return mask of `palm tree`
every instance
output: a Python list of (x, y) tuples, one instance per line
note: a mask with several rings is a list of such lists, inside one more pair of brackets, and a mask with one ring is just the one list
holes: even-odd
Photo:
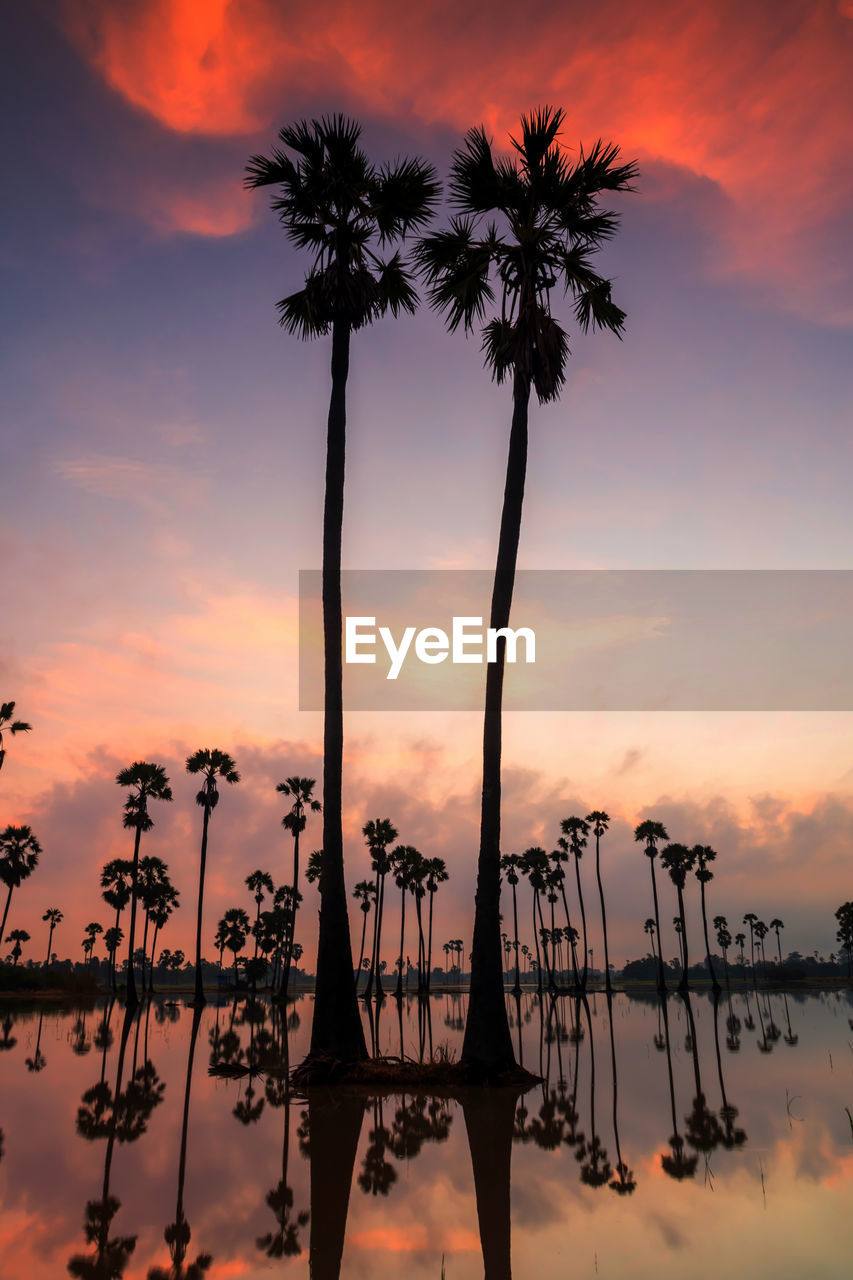
[(22, 929), (13, 929), (7, 937), (5, 941), (14, 943), (12, 954), (13, 965), (17, 965), (22, 952), (22, 944), (30, 940), (30, 936), (28, 932)]
[(650, 917), (645, 920), (644, 931), (649, 935), (652, 951), (652, 957), (656, 965), (657, 959), (655, 944), (656, 923), (653, 918)]
[(113, 926), (104, 932), (104, 939), (107, 950), (110, 972), (112, 979), (113, 989), (115, 989), (115, 959), (116, 953), (123, 940), (124, 936), (123, 930), (117, 926)]
[(762, 975), (765, 982), (767, 977), (766, 964), (766, 958), (764, 944), (764, 940), (769, 930), (767, 924), (762, 920), (756, 920), (753, 925), (755, 935), (758, 940), (760, 947), (762, 959)]
[(42, 917), (43, 922), (49, 922), (49, 934), (45, 964), (45, 968), (49, 965), (50, 959), (53, 933), (58, 924), (63, 920), (63, 913), (60, 909), (54, 908), (48, 908)]
[(153, 980), (154, 960), (158, 935), (178, 906), (179, 893), (166, 877), (165, 881), (159, 885), (149, 908), (149, 915), (151, 922), (154, 926), (154, 932), (151, 945), (151, 969), (149, 981), (149, 990), (153, 993)]
[[(533, 932), (537, 966), (537, 983), (539, 994), (542, 994), (542, 970), (539, 938), (544, 927), (540, 895), (547, 890), (546, 877), (548, 866), (548, 856), (542, 847), (530, 847), (522, 856), (522, 870), (527, 877), (533, 891)], [(551, 973), (547, 952), (545, 957), (550, 981)], [(537, 909), (539, 922), (537, 925)]]
[(132, 1006), (138, 1003), (134, 973), (134, 951), (140, 843), (143, 831), (149, 831), (154, 825), (148, 811), (148, 802), (152, 799), (172, 801), (172, 792), (163, 766), (148, 762), (136, 762), (127, 768), (119, 772), (116, 779), (118, 785), (132, 789), (125, 802), (123, 822), (124, 827), (135, 831), (131, 878), (131, 912), (128, 942), (127, 1003)]
[(568, 344), (565, 331), (550, 313), (550, 292), (559, 280), (575, 298), (575, 319), (583, 330), (595, 325), (620, 333), (626, 316), (610, 299), (610, 283), (591, 270), (590, 254), (616, 232), (617, 218), (595, 208), (601, 191), (627, 191), (636, 166), (615, 164), (619, 150), (599, 143), (572, 165), (556, 142), (565, 113), (548, 107), (521, 120), (521, 142), (511, 138), (516, 158), (495, 160), (483, 127), (468, 132), (464, 147), (455, 153), (451, 169), (451, 199), (459, 211), (448, 229), (422, 239), (417, 256), (429, 287), (431, 304), (446, 315), (448, 328), (472, 331), (496, 296), (489, 275), (500, 281), (500, 313), (482, 330), (486, 362), (497, 382), (512, 378), (513, 412), (490, 620), (498, 635), (496, 660), (488, 665), (484, 720), (481, 825), (470, 994), (462, 1060), (473, 1068), (493, 1073), (515, 1065), (503, 989), (499, 910), (500, 886), (501, 717), (505, 653), (520, 532), (527, 459), (528, 407), (532, 387), (541, 403), (557, 400), (565, 378)]
[[(140, 858), (138, 872), (138, 896), (144, 911), (144, 919), (142, 952), (143, 956), (142, 971), (142, 987), (143, 993), (147, 990), (148, 946), (148, 932), (151, 919), (151, 913), (166, 885), (169, 884), (167, 867), (164, 861), (158, 857), (148, 856)], [(152, 968), (153, 966), (153, 946), (152, 948)]]
[(282, 996), (286, 995), (291, 964), (294, 938), (296, 912), (299, 900), (298, 881), (299, 859), (299, 836), (306, 826), (308, 812), (321, 812), (322, 805), (311, 797), (315, 783), (314, 779), (292, 776), (277, 785), (276, 792), (292, 798), (292, 806), (282, 820), (282, 825), (293, 835), (293, 859), (292, 901), (293, 909), (285, 944), (283, 972), (281, 990)]
[[(87, 936), (87, 940), (84, 944), (84, 949), (87, 954), (89, 964), (92, 958), (96, 937), (104, 932), (103, 927), (99, 922), (91, 922), (85, 927), (84, 932)], [(144, 969), (143, 971), (143, 982), (144, 980)]]
[(501, 867), (511, 888), (513, 909), (513, 946), (515, 962), (515, 978), (513, 989), (516, 994), (521, 991), (519, 965), (519, 945), (517, 899), (517, 886), (519, 882), (519, 872), (523, 865), (523, 859), (520, 855), (506, 854), (501, 856)]
[(780, 932), (785, 926), (783, 921), (779, 918), (775, 918), (770, 921), (769, 929), (776, 933), (778, 955), (780, 970), (782, 966), (782, 960)]
[(688, 944), (683, 895), (687, 874), (694, 866), (696, 853), (679, 843), (671, 843), (661, 852), (661, 865), (668, 870), (671, 880), (676, 887), (681, 925), (681, 943), (683, 954), (683, 965), (679, 988), (684, 991), (688, 985)]
[(601, 907), (605, 957), (606, 989), (609, 993), (612, 989), (610, 971), (605, 901), (600, 870), (600, 839), (607, 831), (610, 819), (608, 814), (603, 811), (593, 811), (587, 815), (586, 822), (591, 826), (595, 839), (595, 857), (596, 875)]
[(199, 886), (197, 911), (195, 980), (195, 990), (194, 1003), (199, 1006), (205, 1003), (202, 973), (201, 942), (203, 919), (203, 900), (207, 850), (209, 819), (219, 800), (218, 785), (220, 778), (232, 785), (239, 781), (239, 774), (230, 755), (218, 749), (203, 748), (198, 750), (186, 759), (186, 771), (193, 775), (198, 774), (202, 775), (202, 785), (196, 797), (196, 801), (203, 811), (203, 820), (200, 859)]
[(652, 820), (645, 820), (636, 827), (634, 834), (636, 842), (644, 843), (645, 847), (644, 851), (650, 862), (654, 907), (654, 917), (658, 940), (658, 988), (661, 993), (666, 992), (666, 987), (663, 964), (659, 909), (654, 863), (657, 855), (657, 848), (660, 841), (668, 839), (668, 834), (663, 824)]
[(743, 970), (745, 961), (744, 960), (744, 947), (746, 939), (743, 933), (740, 932), (735, 935), (734, 939), (735, 945), (739, 947), (740, 951), (740, 965)]
[[(103, 867), (100, 880), (103, 900), (116, 911), (115, 929), (118, 930), (121, 911), (126, 907), (130, 899), (133, 868), (132, 860), (115, 858), (109, 861)], [(111, 961), (111, 974), (112, 990), (116, 991), (114, 952)]]
[(403, 988), (405, 920), (406, 893), (410, 890), (414, 891), (414, 879), (421, 856), (413, 846), (398, 845), (388, 857), (395, 883), (401, 892), (401, 922), (399, 963), (395, 996), (399, 1001), (403, 996)]
[(754, 926), (758, 918), (755, 913), (749, 912), (744, 915), (743, 919), (743, 923), (748, 925), (750, 937), (750, 962), (752, 971), (753, 983), (755, 985), (754, 938)]
[(708, 846), (697, 845), (692, 849), (695, 860), (695, 875), (700, 884), (701, 906), (704, 938), (706, 947), (706, 960), (714, 991), (719, 991), (720, 988), (713, 965), (710, 949), (706, 911), (705, 884), (714, 877), (707, 864), (716, 859), (717, 855), (715, 850)]
[(246, 886), (252, 893), (256, 903), (256, 918), (252, 931), (255, 938), (254, 958), (257, 957), (259, 945), (261, 938), (261, 908), (266, 894), (274, 896), (275, 890), (272, 878), (268, 872), (258, 869), (246, 877), (245, 882)]
[(425, 866), (426, 874), (426, 889), (429, 896), (428, 927), (428, 936), (425, 971), (426, 975), (425, 989), (428, 993), (430, 987), (432, 967), (431, 965), (433, 922), (434, 899), (439, 884), (447, 882), (449, 875), (444, 860), (438, 857), (434, 857), (426, 860)]
[(381, 932), (384, 903), (384, 882), (390, 865), (386, 848), (396, 839), (398, 832), (389, 819), (368, 820), (362, 830), (371, 855), (371, 862), (375, 875), (375, 891), (377, 907), (374, 917), (374, 928), (371, 961), (365, 993), (365, 997), (370, 998), (375, 980), (377, 996), (382, 996), (381, 978), (378, 971), (381, 942)]
[[(563, 835), (557, 839), (557, 848), (553, 850), (550, 856), (554, 863), (553, 877), (555, 882), (559, 884), (566, 918), (566, 927), (575, 940), (577, 939), (577, 932), (571, 924), (568, 903), (565, 886), (565, 874), (562, 865), (570, 860), (571, 854), (569, 842)], [(578, 967), (575, 941), (571, 941), (571, 952), (574, 983), (576, 987), (580, 988), (580, 976)]]
[(28, 878), (37, 864), (39, 856), (42, 850), (29, 825), (8, 825), (0, 834), (0, 879), (8, 888), (0, 929), (0, 940), (5, 931), (13, 889), (18, 888), (24, 880)]
[(6, 753), (3, 744), (3, 734), (7, 731), (13, 737), (18, 733), (31, 731), (31, 725), (23, 721), (13, 719), (15, 706), (14, 700), (0, 704), (0, 770), (2, 768)]
[(219, 966), (220, 978), (222, 967), (223, 955), (227, 940), (228, 932), (228, 928), (224, 920), (219, 921), (214, 938), (214, 945), (219, 955)]
[(356, 983), (362, 967), (366, 935), (367, 918), (371, 908), (371, 902), (375, 902), (375, 887), (371, 881), (364, 880), (357, 883), (353, 892), (353, 897), (359, 902), (363, 917), (363, 923), (359, 959), (356, 974)]
[(272, 204), (289, 238), (314, 258), (302, 289), (279, 302), (281, 324), (304, 339), (332, 333), (331, 394), (328, 418), (322, 578), (324, 653), (324, 706), (323, 847), (326, 854), (321, 885), (317, 970), (310, 1056), (326, 1055), (339, 1060), (361, 1060), (367, 1053), (356, 997), (343, 862), (342, 803), (343, 718), (341, 564), (346, 426), (346, 398), (351, 334), (386, 313), (414, 312), (418, 298), (398, 252), (386, 260), (376, 251), (423, 227), (431, 216), (440, 191), (433, 169), (419, 160), (401, 160), (378, 171), (359, 146), (360, 126), (342, 115), (283, 127), (278, 136), (285, 149), (274, 148), (272, 158), (255, 155), (247, 166), (247, 187), (274, 186), (280, 189)]
[(725, 916), (716, 916), (713, 921), (713, 925), (716, 931), (717, 942), (721, 949), (723, 957), (724, 970), (724, 974), (727, 990), (729, 987), (729, 976), (727, 956), (728, 949), (732, 942), (732, 938), (727, 926), (727, 922)]
[(223, 947), (232, 950), (234, 957), (234, 970), (235, 992), (238, 985), (238, 978), (237, 955), (244, 947), (250, 927), (250, 922), (247, 913), (241, 908), (231, 908), (225, 912), (220, 924), (221, 935), (223, 939)]
[(588, 974), (588, 945), (584, 902), (579, 867), (580, 860), (587, 843), (589, 828), (587, 821), (575, 816), (562, 820), (561, 826), (564, 836), (568, 838), (569, 847), (574, 859), (576, 874), (576, 878), (582, 921), (582, 934), (584, 958), (583, 973), (581, 979), (581, 986), (586, 989)]

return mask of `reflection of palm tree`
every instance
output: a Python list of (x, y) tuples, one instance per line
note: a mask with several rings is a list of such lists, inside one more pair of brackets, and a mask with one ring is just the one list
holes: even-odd
[(367, 1054), (356, 998), (343, 863), (342, 802), (343, 733), (341, 560), (346, 440), (346, 395), (352, 334), (387, 312), (414, 311), (418, 299), (398, 254), (381, 262), (373, 245), (385, 246), (427, 223), (439, 193), (433, 169), (419, 161), (403, 160), (378, 172), (359, 146), (360, 125), (340, 115), (283, 128), (278, 135), (287, 150), (275, 148), (272, 159), (255, 155), (249, 163), (246, 182), (250, 188), (273, 185), (280, 190), (272, 203), (289, 238), (300, 248), (308, 249), (314, 259), (303, 288), (278, 304), (283, 326), (306, 339), (332, 333), (331, 396), (328, 417), (322, 572), (324, 679), (323, 869), (311, 1055), (326, 1054), (341, 1060), (362, 1060)]
[(586, 1017), (589, 1036), (590, 1064), (590, 1138), (578, 1142), (575, 1154), (581, 1165), (581, 1181), (587, 1185), (596, 1188), (606, 1185), (612, 1176), (612, 1168), (607, 1154), (596, 1131), (595, 1112), (595, 1085), (596, 1079), (594, 1038), (588, 1001), (584, 994), (581, 1001)]
[(668, 834), (663, 824), (650, 820), (646, 820), (637, 826), (634, 833), (635, 841), (644, 843), (645, 847), (644, 851), (650, 862), (654, 907), (654, 915), (658, 941), (658, 990), (662, 993), (666, 991), (662, 954), (662, 940), (660, 928), (660, 920), (654, 861), (656, 857), (659, 842), (668, 839)]
[(677, 1180), (683, 1180), (694, 1175), (699, 1157), (686, 1155), (684, 1140), (679, 1133), (672, 1062), (672, 1058), (668, 1019), (667, 995), (659, 995), (659, 1004), (663, 1021), (673, 1133), (669, 1140), (670, 1154), (661, 1156), (661, 1166), (669, 1176)]
[(461, 1100), (472, 1163), (478, 1221), (485, 1276), (488, 1280), (511, 1280), (511, 1203), (510, 1198), (512, 1145), (518, 1092), (509, 1088), (500, 1088), (488, 1097), (478, 1090), (467, 1090)]
[(618, 1082), (612, 995), (608, 989), (607, 996), (608, 1024), (611, 1054), (612, 1086), (612, 1118), (617, 1159), (616, 1166), (616, 1177), (609, 1184), (610, 1188), (620, 1195), (632, 1194), (636, 1187), (636, 1182), (631, 1171), (622, 1156), (618, 1124)]
[(308, 1111), (308, 1147), (310, 1158), (310, 1193), (311, 1215), (309, 1272), (313, 1280), (339, 1280), (344, 1244), (349, 1200), (355, 1163), (365, 1106), (362, 1098), (312, 1089), (309, 1094)]
[(3, 733), (8, 732), (12, 737), (18, 733), (31, 731), (31, 725), (21, 720), (14, 720), (15, 700), (0, 704), (0, 769), (2, 769), (6, 752), (3, 746)]
[(393, 1165), (385, 1159), (385, 1151), (391, 1149), (392, 1132), (384, 1125), (382, 1100), (381, 1096), (374, 1099), (373, 1106), (373, 1126), (369, 1133), (369, 1141), (364, 1160), (362, 1170), (358, 1177), (358, 1185), (365, 1194), (387, 1196), (392, 1186), (397, 1181), (397, 1174)]
[(218, 803), (219, 795), (218, 785), (220, 779), (232, 784), (239, 782), (239, 774), (231, 757), (218, 749), (202, 748), (186, 759), (186, 771), (192, 775), (201, 774), (202, 784), (195, 801), (203, 809), (203, 820), (200, 852), (198, 900), (197, 907), (195, 977), (195, 1003), (202, 1006), (205, 1002), (202, 971), (201, 945), (203, 920), (203, 901), (208, 839), (208, 830), (210, 818)]
[[(739, 1110), (729, 1102), (726, 1092), (722, 1064), (718, 1023), (719, 1015), (720, 992), (716, 991), (713, 998), (715, 1050), (721, 1098), (720, 1118), (724, 1122), (720, 1142), (727, 1149), (734, 1149), (743, 1145), (746, 1141), (747, 1136), (745, 1131), (735, 1125)], [(731, 1009), (731, 1003), (729, 998), (729, 1009)]]
[(46, 1065), (46, 1060), (40, 1050), (40, 1044), (44, 1013), (42, 1009), (39, 1015), (37, 1038), (34, 1052), (32, 1057), (26, 1059), (26, 1066), (28, 1071), (32, 1073), (39, 1073)]
[(187, 1062), (182, 1120), (175, 1219), (165, 1230), (164, 1239), (169, 1247), (172, 1263), (171, 1268), (152, 1267), (148, 1273), (148, 1280), (198, 1280), (207, 1273), (212, 1263), (211, 1254), (200, 1254), (194, 1261), (187, 1264), (185, 1260), (191, 1236), (191, 1231), (184, 1212), (184, 1188), (185, 1180), (189, 1114), (194, 1056), (202, 1013), (202, 1004), (194, 1004), (193, 1015)]

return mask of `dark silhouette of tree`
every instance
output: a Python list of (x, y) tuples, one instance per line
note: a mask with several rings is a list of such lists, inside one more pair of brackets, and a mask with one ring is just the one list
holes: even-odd
[(670, 1154), (661, 1155), (661, 1165), (666, 1174), (676, 1180), (681, 1181), (694, 1176), (699, 1157), (688, 1155), (685, 1149), (685, 1141), (679, 1132), (677, 1113), (667, 1006), (668, 996), (664, 993), (659, 993), (659, 1006), (661, 1011), (664, 1030), (664, 1040), (668, 1073), (669, 1092), (673, 1132), (669, 1140)]
[(49, 933), (46, 956), (44, 964), (45, 969), (50, 964), (50, 960), (53, 934), (57, 926), (63, 919), (63, 912), (57, 908), (48, 908), (42, 917), (43, 922), (49, 922)]
[(32, 1057), (28, 1057), (25, 1062), (28, 1072), (37, 1073), (44, 1069), (46, 1065), (46, 1060), (40, 1049), (40, 1045), (43, 1025), (44, 1011), (40, 1010), (39, 1017), (36, 1043)]
[(581, 996), (581, 1003), (587, 1022), (590, 1059), (590, 1135), (588, 1139), (581, 1138), (576, 1144), (575, 1155), (581, 1166), (581, 1182), (595, 1188), (602, 1187), (608, 1184), (613, 1173), (608, 1155), (597, 1132), (595, 1114), (595, 1092), (596, 1080), (595, 1047), (589, 1004), (585, 992)]
[(224, 937), (224, 947), (232, 951), (234, 958), (234, 976), (235, 992), (238, 986), (238, 972), (237, 955), (244, 947), (250, 928), (250, 922), (247, 914), (243, 908), (232, 908), (226, 911), (220, 923)]
[(782, 959), (780, 931), (785, 927), (783, 921), (778, 918), (773, 918), (769, 925), (769, 930), (773, 930), (776, 934), (778, 957), (779, 966), (781, 971), (782, 965)]
[(0, 768), (1, 770), (7, 753), (3, 745), (4, 732), (8, 732), (12, 737), (19, 733), (31, 731), (31, 725), (21, 720), (14, 720), (15, 701), (11, 701), (0, 704)]
[(553, 882), (559, 885), (566, 919), (566, 928), (570, 935), (574, 985), (580, 987), (580, 977), (576, 951), (577, 931), (572, 927), (569, 912), (568, 901), (565, 886), (564, 864), (570, 860), (571, 856), (570, 844), (566, 838), (561, 836), (557, 841), (557, 847), (550, 855), (554, 865), (552, 873)]
[(375, 876), (375, 892), (376, 904), (371, 961), (364, 997), (371, 998), (375, 982), (377, 998), (381, 998), (383, 993), (379, 970), (382, 926), (384, 903), (384, 888), (385, 878), (390, 868), (390, 862), (387, 850), (399, 833), (388, 818), (368, 821), (362, 829), (371, 857), (371, 863)]
[(739, 932), (734, 937), (735, 945), (739, 947), (740, 951), (740, 966), (743, 971), (745, 961), (744, 956), (745, 935)]
[(135, 831), (131, 878), (130, 921), (128, 940), (127, 983), (127, 999), (129, 1007), (138, 1003), (134, 972), (135, 932), (138, 889), (139, 853), (142, 833), (151, 829), (154, 824), (148, 812), (148, 804), (151, 799), (172, 801), (172, 793), (165, 770), (161, 766), (148, 762), (136, 762), (117, 774), (116, 781), (118, 785), (132, 789), (125, 802), (123, 822), (124, 827)]
[(662, 952), (662, 940), (660, 928), (660, 918), (655, 871), (655, 860), (660, 842), (668, 839), (668, 834), (663, 824), (652, 820), (645, 820), (636, 827), (634, 834), (636, 842), (645, 844), (644, 852), (649, 859), (653, 891), (654, 917), (658, 940), (658, 989), (662, 994), (666, 989)]
[(425, 989), (428, 993), (431, 985), (432, 969), (432, 950), (434, 899), (439, 885), (446, 882), (450, 878), (444, 860), (439, 857), (434, 857), (425, 860), (426, 879), (425, 884), (426, 890), (429, 896), (428, 921), (428, 931), (425, 972)]
[[(721, 1145), (730, 1150), (743, 1146), (748, 1138), (746, 1132), (737, 1126), (738, 1109), (730, 1103), (726, 1092), (720, 1047), (719, 1026), (719, 1009), (721, 992), (717, 990), (713, 994), (714, 1029), (715, 1051), (721, 1099), (720, 1119), (723, 1123), (720, 1138)], [(728, 1003), (731, 1011), (731, 1002), (729, 996)]]
[[(537, 960), (538, 992), (543, 993), (540, 941), (545, 927), (541, 903), (541, 894), (547, 893), (548, 855), (542, 847), (532, 847), (527, 849), (522, 857), (522, 868), (527, 877), (533, 891), (533, 924), (534, 942)], [(554, 987), (550, 961), (546, 946), (545, 963), (549, 988)]]
[(291, 807), (282, 820), (282, 825), (291, 832), (293, 839), (293, 862), (292, 901), (293, 909), (285, 943), (281, 992), (284, 997), (287, 991), (292, 960), (296, 911), (300, 898), (298, 886), (299, 860), (299, 837), (306, 826), (308, 812), (321, 812), (321, 804), (312, 797), (315, 779), (292, 776), (276, 786), (277, 792), (293, 799)]
[(743, 923), (748, 925), (750, 942), (749, 949), (751, 972), (752, 970), (753, 986), (756, 982), (754, 947), (754, 926), (758, 918), (755, 913), (749, 912), (743, 916)]
[(150, 920), (154, 927), (150, 956), (151, 960), (151, 972), (149, 978), (149, 989), (152, 993), (154, 989), (153, 982), (154, 958), (156, 952), (157, 940), (160, 932), (166, 925), (179, 904), (179, 894), (166, 875), (151, 893), (148, 913)]
[(520, 1093), (511, 1088), (503, 1087), (487, 1094), (467, 1089), (461, 1100), (472, 1164), (479, 1231), (483, 1258), (485, 1280), (511, 1280), (511, 1157), (516, 1108)]
[(99, 922), (91, 922), (86, 927), (84, 931), (87, 936), (83, 944), (88, 963), (91, 963), (91, 961), (97, 936), (104, 932), (103, 927)]
[(612, 1089), (612, 1120), (616, 1153), (615, 1178), (608, 1184), (619, 1196), (632, 1194), (636, 1187), (636, 1181), (622, 1154), (619, 1132), (618, 1117), (618, 1078), (612, 993), (608, 990), (606, 994), (608, 1017), (608, 1025), (611, 1055)]
[(397, 845), (389, 856), (390, 867), (396, 886), (401, 892), (401, 920), (399, 960), (395, 995), (398, 1000), (403, 1000), (403, 981), (405, 958), (405, 917), (406, 895), (409, 890), (414, 891), (416, 873), (423, 860), (419, 852), (413, 846)]
[(428, 223), (440, 191), (431, 166), (409, 158), (377, 170), (358, 145), (360, 125), (340, 115), (283, 127), (278, 136), (284, 148), (274, 148), (271, 158), (255, 155), (248, 164), (246, 185), (251, 188), (272, 185), (279, 189), (272, 204), (290, 240), (313, 255), (303, 288), (279, 302), (280, 321), (288, 331), (306, 339), (332, 333), (331, 394), (328, 418), (322, 577), (324, 652), (324, 690), (323, 863), (317, 969), (310, 1055), (350, 1061), (365, 1058), (366, 1048), (356, 998), (343, 863), (342, 806), (343, 721), (341, 564), (346, 428), (346, 397), (351, 335), (386, 313), (414, 312), (418, 298), (398, 252), (383, 260), (379, 251)]
[(838, 926), (836, 937), (846, 955), (848, 980), (853, 976), (853, 900), (840, 905), (834, 913)]
[(207, 853), (209, 820), (219, 800), (219, 781), (223, 780), (232, 785), (239, 782), (239, 773), (231, 756), (218, 749), (203, 748), (198, 750), (186, 759), (186, 771), (192, 775), (201, 775), (201, 787), (196, 796), (196, 803), (202, 808), (203, 818), (200, 856), (199, 886), (197, 910), (195, 973), (195, 991), (194, 1000), (199, 1006), (205, 1003), (203, 984), (201, 946), (203, 919), (203, 900)]
[(30, 941), (30, 934), (25, 930), (18, 928), (11, 931), (5, 940), (14, 944), (13, 949), (11, 953), (13, 965), (17, 966), (22, 952), (22, 947), (24, 943)]
[(392, 1163), (386, 1159), (386, 1152), (391, 1150), (392, 1142), (392, 1131), (384, 1124), (383, 1107), (383, 1099), (381, 1095), (373, 1099), (373, 1126), (369, 1132), (369, 1139), (361, 1172), (358, 1176), (358, 1185), (365, 1194), (387, 1196), (397, 1179), (397, 1173)]
[(644, 926), (644, 931), (649, 935), (652, 952), (652, 957), (653, 961), (657, 966), (657, 954), (655, 944), (656, 923), (654, 919), (650, 917), (646, 919)]
[(515, 158), (495, 160), (483, 127), (471, 130), (451, 163), (450, 196), (459, 212), (447, 230), (426, 236), (418, 246), (419, 264), (428, 283), (431, 304), (445, 314), (449, 330), (472, 331), (496, 297), (489, 275), (499, 280), (500, 312), (482, 331), (486, 363), (496, 381), (512, 380), (513, 414), (489, 625), (498, 632), (496, 660), (488, 664), (484, 721), (481, 826), (469, 1004), (462, 1058), (469, 1068), (493, 1074), (515, 1065), (504, 997), (500, 932), (501, 715), (505, 655), (521, 523), (527, 459), (529, 397), (533, 388), (541, 404), (558, 399), (564, 381), (568, 354), (567, 334), (551, 314), (550, 291), (559, 280), (575, 299), (575, 319), (582, 329), (599, 326), (620, 333), (626, 316), (610, 299), (610, 284), (591, 269), (591, 254), (616, 231), (617, 216), (597, 211), (597, 200), (603, 191), (626, 191), (636, 171), (634, 164), (616, 165), (618, 149), (598, 143), (572, 165), (557, 142), (564, 112), (547, 107), (522, 119), (520, 140), (511, 139)]
[(681, 978), (679, 984), (679, 990), (686, 991), (688, 984), (688, 943), (683, 894), (688, 872), (693, 868), (695, 860), (695, 850), (690, 850), (684, 844), (672, 843), (665, 847), (661, 854), (661, 864), (669, 873), (671, 879), (676, 888), (681, 926), (681, 943), (683, 954), (683, 962)]
[(506, 854), (501, 856), (501, 868), (511, 889), (513, 912), (513, 941), (512, 946), (515, 964), (515, 979), (513, 985), (514, 994), (519, 994), (521, 990), (519, 959), (519, 940), (517, 898), (517, 886), (519, 882), (519, 873), (523, 866), (523, 856), (514, 854)]
[(578, 895), (582, 924), (582, 939), (584, 959), (580, 982), (582, 989), (586, 989), (588, 977), (588, 943), (584, 901), (579, 867), (583, 852), (588, 842), (589, 824), (575, 815), (561, 821), (561, 829), (568, 842), (575, 866)]
[(371, 903), (376, 901), (374, 883), (365, 880), (357, 883), (353, 892), (353, 896), (359, 903), (363, 916), (363, 922), (359, 957), (357, 975), (361, 971), (364, 958), (367, 922), (368, 915), (371, 909)]
[(612, 991), (609, 956), (606, 911), (605, 900), (600, 865), (600, 839), (607, 831), (609, 824), (609, 815), (603, 811), (593, 811), (585, 818), (595, 837), (595, 860), (596, 874), (602, 917), (602, 925), (605, 955), (605, 983), (607, 992)]
[(756, 920), (753, 924), (753, 928), (755, 936), (758, 940), (761, 952), (762, 960), (762, 973), (763, 979), (766, 983), (767, 978), (766, 959), (764, 945), (764, 941), (769, 931), (767, 924), (762, 920)]
[(724, 975), (727, 991), (730, 991), (730, 979), (727, 955), (728, 949), (732, 943), (732, 938), (728, 929), (726, 917), (719, 915), (714, 917), (713, 924), (718, 945), (722, 951), (724, 970)]
[[(8, 825), (0, 834), (0, 881), (7, 886), (7, 894), (0, 929), (0, 940), (4, 936), (7, 922), (12, 893), (15, 888), (19, 888), (23, 881), (29, 877), (37, 864), (42, 850), (29, 825)], [(4, 708), (10, 706), (15, 704), (4, 704)]]
[(715, 992), (720, 990), (712, 959), (709, 940), (706, 906), (705, 885), (714, 877), (708, 864), (716, 859), (717, 853), (709, 846), (702, 846), (697, 844), (692, 851), (695, 862), (695, 875), (700, 884), (701, 907), (704, 938), (706, 949), (706, 961), (712, 983), (712, 987)]

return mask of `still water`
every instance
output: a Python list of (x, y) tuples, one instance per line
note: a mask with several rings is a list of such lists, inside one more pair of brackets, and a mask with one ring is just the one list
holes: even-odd
[[(223, 1280), (227, 1277), (405, 1277), (456, 1280), (563, 1280), (564, 1276), (656, 1279), (727, 1276), (839, 1280), (850, 1275), (853, 1230), (853, 1003), (850, 988), (824, 993), (743, 993), (668, 999), (590, 996), (588, 1002), (508, 997), (514, 1035), (526, 1066), (546, 1079), (523, 1096), (478, 1091), (459, 1099), (314, 1091), (309, 1099), (291, 1092), (283, 1065), (301, 1060), (310, 1034), (311, 997), (289, 1006), (286, 1027), (277, 1010), (259, 1002), (210, 1004), (198, 1018), (179, 1000), (157, 997), (128, 1020), (119, 1005), (106, 1003), (84, 1010), (0, 1011), (0, 1275), (5, 1280), (50, 1280), (69, 1275), (104, 1280)], [(433, 995), (426, 1009), (387, 1000), (366, 1032), (387, 1053), (411, 1055), (459, 1051), (466, 997)]]

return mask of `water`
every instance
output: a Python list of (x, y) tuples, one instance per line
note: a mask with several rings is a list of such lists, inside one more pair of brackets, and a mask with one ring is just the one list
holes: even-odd
[[(185, 1005), (156, 1000), (127, 1022), (120, 1006), (0, 1013), (0, 1275), (6, 1280), (54, 1280), (63, 1275), (151, 1280), (270, 1276), (427, 1277), (467, 1280), (485, 1273), (489, 1280), (583, 1277), (810, 1277), (836, 1280), (849, 1274), (853, 1227), (853, 1000), (847, 988), (829, 993), (736, 995), (715, 1007), (707, 994), (666, 1003), (615, 995), (610, 1016), (604, 996), (591, 996), (587, 1008), (565, 998), (543, 1009), (531, 994), (508, 1004), (525, 1064), (548, 1079), (521, 1098), (476, 1090), (461, 1100), (342, 1092), (294, 1096), (281, 1073), (283, 1032), (277, 1011), (265, 1005), (208, 1006), (197, 1021)], [(403, 1053), (458, 1052), (464, 1020), (464, 995), (436, 995), (425, 1012), (386, 999), (375, 1034), (388, 1054)], [(312, 1006), (307, 996), (289, 1007), (288, 1045), (292, 1064), (305, 1054)], [(230, 1065), (238, 1079), (210, 1077), (211, 1061)], [(270, 1070), (246, 1076), (249, 1060)]]

